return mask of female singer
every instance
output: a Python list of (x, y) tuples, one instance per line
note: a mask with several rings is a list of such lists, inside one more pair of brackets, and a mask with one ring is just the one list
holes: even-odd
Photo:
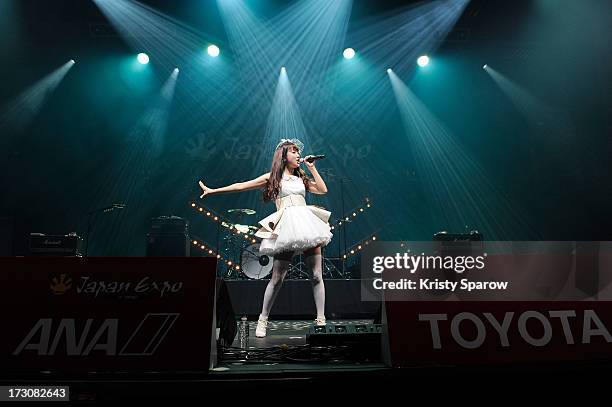
[[(305, 191), (316, 194), (326, 194), (328, 190), (325, 183), (315, 167), (314, 160), (309, 161), (310, 155), (300, 160), (303, 144), (297, 139), (281, 139), (275, 150), (270, 171), (252, 180), (233, 184), (219, 188), (209, 188), (202, 181), (198, 182), (203, 192), (200, 198), (214, 194), (240, 192), (255, 189), (263, 189), (263, 201), (274, 201), (277, 211), (260, 221), (260, 228), (255, 235), (261, 238), (260, 253), (274, 256), (272, 276), (264, 294), (263, 303), (256, 330), (256, 337), (265, 337), (268, 323), (268, 316), (295, 254), (304, 253), (305, 263), (312, 272), (312, 285), (317, 314), (315, 325), (325, 325), (325, 292), (322, 273), (322, 259), (321, 248), (329, 243), (333, 235), (328, 222), (331, 212), (315, 206), (307, 205), (305, 201)], [(312, 179), (299, 167), (302, 160), (312, 175)]]

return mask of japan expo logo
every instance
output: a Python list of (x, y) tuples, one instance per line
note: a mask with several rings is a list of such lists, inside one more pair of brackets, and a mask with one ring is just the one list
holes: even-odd
[(61, 274), (58, 280), (58, 277), (53, 277), (50, 284), (50, 288), (55, 295), (62, 295), (66, 293), (72, 286), (72, 279), (65, 274)]

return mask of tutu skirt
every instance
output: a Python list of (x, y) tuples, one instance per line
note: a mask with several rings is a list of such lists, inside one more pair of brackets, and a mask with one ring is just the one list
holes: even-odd
[(303, 195), (290, 195), (281, 198), (277, 204), (277, 211), (259, 222), (261, 227), (255, 235), (262, 238), (260, 246), (260, 253), (271, 255), (286, 251), (300, 252), (320, 245), (325, 246), (330, 242), (333, 235), (330, 230), (330, 226), (328, 222), (331, 212), (315, 206), (306, 205)]

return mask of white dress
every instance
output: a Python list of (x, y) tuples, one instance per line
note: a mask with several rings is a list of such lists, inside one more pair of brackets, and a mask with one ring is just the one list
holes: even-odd
[(279, 195), (275, 202), (277, 211), (258, 222), (261, 227), (255, 235), (261, 238), (260, 253), (271, 255), (285, 251), (301, 252), (319, 245), (325, 246), (330, 242), (333, 235), (330, 230), (329, 220), (331, 212), (313, 205), (307, 205), (305, 201), (305, 187), (301, 178), (293, 175), (289, 176), (284, 175), (281, 184)]

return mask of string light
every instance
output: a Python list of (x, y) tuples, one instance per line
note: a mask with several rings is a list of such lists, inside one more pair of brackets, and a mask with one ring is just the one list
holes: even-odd
[[(190, 206), (200, 213), (205, 214), (209, 218), (214, 221), (223, 225), (221, 226), (228, 227), (225, 225), (231, 225), (232, 223), (228, 220), (219, 215), (207, 208), (199, 206), (194, 202), (190, 202)], [(245, 240), (250, 241), (253, 243), (257, 243), (256, 237), (247, 233), (242, 232), (233, 227), (229, 227), (230, 232), (238, 236), (244, 235)]]
[[(216, 257), (223, 260), (226, 265), (231, 269), (239, 270), (240, 266), (234, 262), (225, 258), (219, 254), (219, 251), (208, 248), (202, 244), (198, 245), (198, 240), (193, 240), (194, 246), (206, 251), (207, 250), (209, 254), (217, 253)], [(376, 240), (376, 236), (374, 235), (356, 244), (342, 256), (345, 259), (359, 253), (364, 247)], [(194, 202), (190, 202), (190, 206), (203, 214), (206, 210), (206, 216), (218, 223), (232, 224), (223, 218), (206, 208), (200, 207)], [(247, 233), (244, 233), (230, 226), (230, 231), (237, 236), (244, 236), (245, 240), (253, 243), (257, 243), (257, 239)], [(359, 214), (364, 212), (366, 208), (371, 208), (371, 203), (367, 197), (364, 205), (349, 212), (355, 218)], [(346, 221), (349, 221), (349, 216), (344, 216), (337, 222), (329, 226), (332, 230), (347, 223)]]
[[(365, 198), (364, 203), (365, 204), (361, 206), (356, 208), (349, 212), (353, 218), (355, 218), (360, 214), (364, 212), (366, 208), (371, 208), (371, 203), (369, 200), (369, 198)], [(344, 215), (340, 217), (338, 221), (330, 225), (332, 230), (347, 223), (349, 220), (350, 216), (346, 215)]]
[[(208, 252), (209, 256), (216, 252), (217, 259), (222, 259), (229, 269), (233, 269), (240, 270), (240, 265), (222, 256), (218, 248), (214, 249), (212, 247), (208, 247), (194, 239), (193, 243), (195, 247)], [(199, 206), (194, 202), (190, 202), (190, 206), (200, 213), (205, 214), (207, 218), (211, 219), (225, 227), (226, 227), (232, 223), (221, 216), (206, 208)], [(243, 236), (246, 241), (254, 244), (258, 242), (256, 237), (240, 231), (233, 227), (229, 227), (230, 232), (238, 236)]]
[(194, 247), (206, 252), (210, 255), (214, 254), (216, 251), (216, 258), (222, 260), (230, 269), (234, 269), (238, 270), (240, 269), (240, 265), (231, 260), (226, 258), (220, 254), (218, 250), (213, 250), (213, 247), (207, 247), (201, 240), (195, 239), (191, 242), (194, 246)]
[(366, 246), (373, 242), (377, 239), (375, 235), (373, 235), (368, 238), (358, 243), (349, 249), (342, 257), (343, 259), (347, 259), (347, 258), (357, 254)]

